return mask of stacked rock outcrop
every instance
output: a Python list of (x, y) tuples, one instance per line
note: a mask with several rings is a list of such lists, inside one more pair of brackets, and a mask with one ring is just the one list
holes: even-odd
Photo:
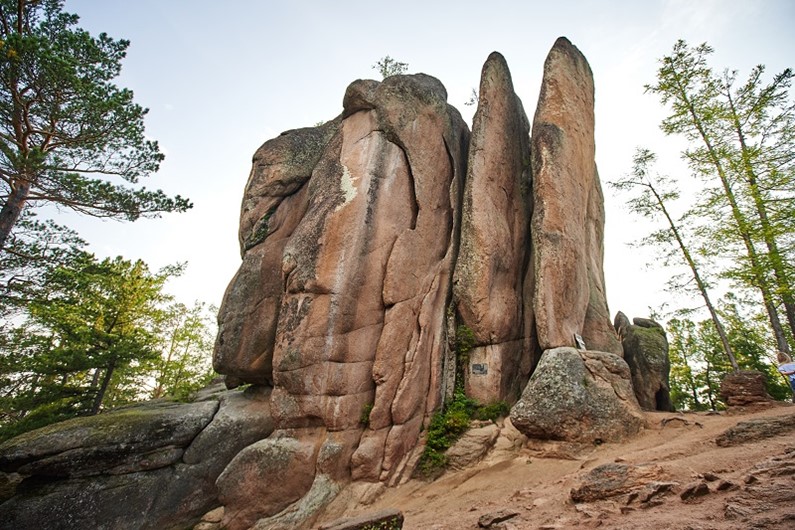
[[(593, 78), (586, 59), (566, 38), (560, 38), (549, 52), (532, 131), (503, 56), (493, 52), (483, 66), (478, 107), (471, 133), (438, 80), (423, 74), (390, 76), (383, 81), (357, 80), (345, 92), (342, 115), (321, 126), (288, 131), (258, 148), (244, 193), (239, 234), (243, 263), (228, 287), (220, 312), (214, 366), (232, 388), (246, 382), (266, 395), (268, 432), (225, 455), (223, 469), (213, 464), (214, 502), (224, 507), (221, 526), (233, 530), (250, 528), (289, 529), (310, 527), (323, 509), (352, 482), (393, 485), (408, 480), (417, 464), (430, 418), (456, 390), (483, 403), (503, 401), (514, 404), (513, 423), (527, 435), (586, 442), (615, 440), (636, 433), (642, 423), (619, 340), (609, 321), (602, 266), (604, 211), (594, 156)], [(198, 438), (186, 449), (174, 450), (172, 466), (183, 462)], [(560, 413), (550, 419), (536, 413), (543, 407)], [(536, 390), (560, 383), (556, 396)], [(550, 426), (567, 412), (564, 430)]]
[(5, 476), (17, 483), (16, 494), (7, 499), (0, 497), (0, 528), (40, 528), (69, 530), (78, 528), (133, 529), (180, 529), (218, 504), (217, 478), (234, 456), (245, 447), (272, 434), (274, 427), (271, 419), (268, 389), (251, 387), (246, 392), (226, 391), (221, 384), (214, 392), (205, 391), (206, 396), (193, 403), (158, 401), (122, 408), (97, 416), (75, 418), (18, 436), (0, 445), (0, 484)]
[(629, 366), (631, 372), (634, 391), (640, 405), (644, 410), (673, 411), (674, 409), (670, 394), (669, 379), (670, 368), (669, 347), (665, 331), (661, 325), (652, 319), (640, 318), (634, 318), (632, 324), (623, 312), (618, 311), (614, 320), (614, 327), (621, 338), (624, 351), (624, 358)]
[[(604, 210), (594, 159), (593, 79), (586, 59), (567, 39), (559, 39), (548, 56), (531, 141), (530, 127), (503, 56), (493, 53), (483, 66), (478, 107), (471, 135), (438, 81), (423, 74), (354, 82), (345, 93), (342, 116), (321, 127), (288, 132), (259, 148), (244, 196), (240, 238), (244, 259), (222, 305), (215, 368), (244, 382), (273, 384), (271, 404), (277, 429), (271, 437), (243, 451), (219, 480), (227, 527), (242, 528), (267, 520), (269, 527), (287, 526), (282, 511), (309, 499), (320, 502), (350, 480), (395, 484), (410, 476), (419, 453), (422, 428), (456, 383), (480, 402), (516, 401), (544, 349), (575, 345), (576, 337), (620, 363), (621, 346), (609, 321), (602, 270)], [(260, 490), (252, 483), (271, 474), (289, 481), (291, 496), (241, 493)], [(449, 331), (463, 328), (473, 337), (472, 349), (456, 360)]]

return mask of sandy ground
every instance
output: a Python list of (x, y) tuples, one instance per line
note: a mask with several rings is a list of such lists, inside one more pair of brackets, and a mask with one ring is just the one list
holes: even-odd
[[(795, 431), (730, 447), (720, 447), (714, 442), (719, 435), (739, 422), (755, 418), (785, 417), (795, 423), (795, 406), (778, 404), (759, 410), (734, 410), (717, 414), (699, 413), (647, 413), (648, 428), (626, 443), (574, 448), (565, 444), (531, 442), (516, 448), (495, 449), (480, 463), (464, 470), (446, 473), (432, 482), (412, 480), (398, 487), (387, 489), (374, 503), (349, 510), (347, 516), (398, 507), (405, 515), (404, 528), (410, 530), (476, 529), (481, 516), (506, 509), (518, 514), (489, 528), (516, 529), (601, 528), (639, 529), (687, 529), (691, 530), (765, 528), (795, 529)], [(653, 471), (651, 480), (675, 483), (670, 490), (644, 505), (626, 495), (576, 505), (570, 498), (571, 490), (581, 485), (583, 476), (596, 467), (608, 463), (621, 463)], [(684, 502), (679, 494), (693, 482), (707, 482), (709, 494)], [(758, 471), (771, 463), (777, 464), (776, 470)], [(721, 480), (728, 489), (719, 492)]]

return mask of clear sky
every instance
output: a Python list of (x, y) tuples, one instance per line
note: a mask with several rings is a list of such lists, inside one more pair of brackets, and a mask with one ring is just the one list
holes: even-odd
[(596, 91), (596, 155), (606, 199), (606, 283), (611, 314), (622, 309), (630, 318), (644, 315), (670, 297), (661, 290), (669, 272), (645, 267), (652, 254), (626, 246), (651, 229), (629, 214), (605, 183), (629, 172), (634, 148), (640, 145), (656, 150), (667, 163), (667, 172), (680, 172), (676, 142), (661, 135), (658, 125), (665, 112), (655, 97), (644, 93), (643, 85), (654, 81), (657, 62), (680, 37), (695, 45), (706, 41), (716, 49), (712, 65), (739, 70), (742, 78), (754, 64), (765, 63), (769, 75), (795, 65), (795, 0), (499, 1), (395, 1), (113, 0), (66, 0), (66, 10), (80, 15), (83, 29), (132, 41), (118, 84), (133, 89), (138, 103), (148, 108), (147, 134), (159, 141), (166, 158), (159, 173), (146, 180), (145, 186), (189, 197), (196, 204), (190, 212), (130, 224), (58, 215), (58, 220), (77, 229), (97, 255), (143, 259), (154, 268), (179, 261), (188, 261), (187, 274), (171, 283), (171, 291), (185, 304), (197, 299), (217, 305), (240, 262), (237, 234), (239, 208), (254, 149), (284, 130), (307, 126), (335, 117), (341, 110), (345, 87), (356, 78), (378, 78), (371, 66), (386, 54), (409, 64), (410, 73), (424, 72), (440, 79), (448, 90), (449, 100), (470, 124), (474, 108), (464, 106), (472, 89), (478, 86), (481, 67), (491, 50), (503, 53), (511, 69), (515, 87), (531, 120), (539, 91), (544, 60), (556, 37), (566, 36), (585, 54), (594, 72)]

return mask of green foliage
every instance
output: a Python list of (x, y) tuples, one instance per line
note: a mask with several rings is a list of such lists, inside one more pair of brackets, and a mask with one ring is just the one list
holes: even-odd
[(461, 391), (456, 391), (453, 400), (446, 404), (445, 408), (432, 416), (427, 432), (425, 449), (418, 463), (418, 473), (425, 478), (432, 478), (436, 476), (445, 468), (447, 461), (444, 452), (451, 447), (460, 436), (466, 432), (472, 419), (487, 420), (495, 420), (508, 414), (510, 409), (507, 403), (501, 402), (485, 405), (480, 405), (474, 400), (468, 397)]
[[(637, 149), (633, 161), (633, 170), (631, 175), (610, 183), (613, 188), (622, 191), (630, 191), (634, 193), (627, 203), (631, 211), (651, 220), (663, 220), (662, 226), (641, 240), (641, 244), (658, 248), (661, 253), (662, 263), (667, 266), (686, 266), (687, 274), (673, 276), (667, 288), (676, 292), (687, 292), (695, 288), (695, 292), (702, 298), (712, 320), (715, 330), (718, 334), (723, 351), (733, 368), (737, 370), (737, 363), (721, 322), (710, 296), (711, 286), (704, 271), (710, 269), (699, 262), (700, 251), (697, 245), (692, 245), (694, 228), (687, 214), (675, 219), (670, 210), (670, 205), (681, 197), (675, 182), (669, 178), (650, 172), (657, 155), (646, 149)], [(680, 281), (680, 277), (684, 277), (686, 281)]]
[(374, 404), (368, 403), (362, 409), (360, 417), (360, 424), (366, 427), (369, 426), (370, 418), (370, 413), (372, 412)]
[(21, 217), (8, 242), (7, 251), (0, 252), (0, 335), (4, 334), (7, 328), (20, 315), (24, 313), (28, 305), (46, 285), (46, 275), (57, 263), (68, 263), (78, 258), (84, 251), (86, 244), (75, 232), (57, 224), (50, 220), (44, 221), (36, 220), (34, 212), (26, 212)]
[(182, 401), (188, 400), (193, 393), (208, 384), (215, 376), (208, 353), (212, 351), (214, 340), (214, 322), (217, 309), (197, 301), (190, 308), (181, 303), (171, 303), (165, 308), (162, 320), (158, 322), (157, 333), (160, 340), (159, 349), (161, 353), (152, 364), (150, 374), (155, 380), (155, 386), (151, 393), (152, 398), (171, 396)]
[[(720, 340), (711, 322), (707, 320), (696, 322), (686, 318), (668, 320), (671, 369), (670, 376), (671, 398), (676, 409), (693, 410), (720, 409), (724, 407), (719, 396), (721, 378), (732, 369), (721, 352)], [(787, 382), (776, 371), (775, 356), (768, 352), (775, 352), (775, 346), (765, 329), (764, 314), (743, 314), (736, 298), (730, 295), (720, 308), (720, 315), (726, 326), (726, 332), (741, 369), (759, 371), (765, 374), (767, 392), (776, 399), (785, 400), (790, 396)]]
[(121, 258), (100, 260), (82, 250), (69, 262), (54, 265), (43, 272), (40, 287), (12, 323), (7, 325), (0, 344), (0, 439), (67, 418), (97, 413), (104, 409), (140, 400), (152, 395), (151, 384), (155, 381), (157, 397), (168, 393), (183, 398), (207, 381), (210, 373), (208, 354), (212, 341), (206, 308), (198, 303), (192, 310), (175, 303), (162, 291), (166, 281), (182, 272), (183, 266), (169, 266), (153, 274), (142, 261), (132, 262)]
[[(763, 308), (778, 350), (789, 351), (795, 329), (794, 243), (795, 219), (795, 139), (795, 106), (789, 100), (793, 72), (788, 68), (768, 81), (763, 80), (764, 66), (755, 66), (745, 82), (737, 82), (738, 72), (726, 70), (721, 74), (713, 71), (708, 62), (713, 50), (708, 44), (692, 47), (680, 39), (670, 53), (661, 59), (655, 83), (647, 86), (646, 91), (657, 95), (670, 112), (660, 125), (666, 134), (681, 136), (689, 142), (682, 154), (695, 178), (702, 180), (687, 216), (696, 226), (698, 255), (718, 273), (718, 277), (729, 280), (738, 288), (753, 293), (757, 298), (753, 303)], [(782, 309), (789, 327), (785, 330), (779, 313)]]
[(473, 418), (479, 420), (488, 420), (495, 421), (499, 418), (508, 416), (510, 412), (510, 407), (507, 402), (503, 401), (485, 405), (479, 405), (475, 410), (473, 414)]
[(128, 220), (170, 211), (183, 211), (191, 207), (190, 201), (178, 196), (172, 198), (161, 192), (133, 186), (139, 179), (157, 171), (163, 158), (157, 143), (146, 138), (144, 127), (146, 110), (133, 102), (133, 93), (112, 83), (119, 74), (129, 41), (115, 40), (103, 33), (96, 37), (77, 27), (78, 16), (62, 12), (63, 0), (0, 0), (0, 177), (0, 196), (3, 200), (0, 216), (0, 249), (6, 248), (6, 240), (25, 208), (51, 203), (88, 215)]
[(465, 325), (460, 325), (456, 328), (455, 347), (456, 353), (459, 355), (465, 355), (475, 347), (476, 341), (474, 333), (472, 329)]
[(400, 62), (387, 55), (376, 62), (372, 67), (375, 71), (376, 69), (382, 77), (384, 79), (390, 76), (404, 74), (408, 71), (408, 63)]
[(464, 390), (464, 381), (469, 362), (469, 352), (476, 346), (476, 340), (473, 330), (464, 324), (457, 326), (454, 341), (452, 346), (455, 355), (456, 363), (455, 391), (459, 393), (463, 394)]

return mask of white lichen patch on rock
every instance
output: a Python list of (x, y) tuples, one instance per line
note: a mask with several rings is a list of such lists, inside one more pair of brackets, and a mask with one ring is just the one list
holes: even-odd
[(342, 203), (335, 208), (335, 211), (339, 211), (352, 201), (356, 196), (358, 190), (356, 184), (359, 179), (358, 177), (354, 177), (347, 166), (342, 164), (343, 172), (340, 181), (340, 187), (341, 193), (344, 199)]

